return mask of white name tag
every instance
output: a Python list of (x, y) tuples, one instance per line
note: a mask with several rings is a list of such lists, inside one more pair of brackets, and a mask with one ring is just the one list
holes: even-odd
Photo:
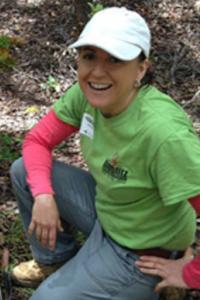
[(87, 113), (84, 113), (82, 120), (80, 129), (80, 133), (87, 136), (92, 139), (94, 134), (93, 117)]

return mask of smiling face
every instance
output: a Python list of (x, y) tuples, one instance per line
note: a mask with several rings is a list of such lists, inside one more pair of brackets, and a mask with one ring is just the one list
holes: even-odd
[(130, 61), (122, 61), (112, 56), (108, 53), (98, 48), (87, 46), (79, 49), (78, 64), (78, 79), (80, 86), (88, 101), (92, 106), (100, 109), (103, 114), (108, 117), (116, 115), (126, 109), (135, 96), (138, 90), (135, 83), (143, 78), (148, 67), (148, 60), (141, 61), (137, 58)]

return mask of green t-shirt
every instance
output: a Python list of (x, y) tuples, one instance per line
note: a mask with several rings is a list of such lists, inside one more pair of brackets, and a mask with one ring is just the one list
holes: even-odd
[(89, 169), (97, 183), (96, 190), (96, 208), (98, 217), (105, 232), (121, 245), (131, 248), (144, 249), (142, 248), (161, 247), (171, 249), (184, 249), (193, 242), (195, 231), (195, 213), (187, 199), (200, 193), (200, 141), (193, 129), (192, 125), (185, 112), (168, 96), (162, 93), (153, 86), (142, 88), (126, 110), (116, 116), (106, 119), (99, 110), (91, 106), (76, 83), (55, 103), (54, 108), (57, 115), (62, 121), (80, 128), (81, 148)]

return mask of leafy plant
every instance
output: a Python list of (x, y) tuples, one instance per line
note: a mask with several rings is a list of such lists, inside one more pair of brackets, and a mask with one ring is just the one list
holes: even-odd
[(16, 61), (12, 56), (10, 53), (10, 51), (8, 49), (0, 48), (0, 68), (8, 67), (11, 68), (9, 67), (14, 67), (16, 65)]
[(90, 17), (91, 17), (96, 13), (100, 11), (104, 8), (103, 4), (97, 3), (88, 2), (88, 4), (90, 8), (89, 18)]
[(11, 37), (6, 35), (0, 35), (0, 68), (11, 67), (15, 66), (16, 65), (16, 61), (13, 57), (12, 55), (11, 48), (13, 46), (20, 46), (24, 44), (25, 44), (25, 40), (23, 38), (15, 36)]
[(0, 38), (0, 48), (2, 48), (9, 49), (12, 44), (12, 39), (8, 36), (4, 35), (1, 35)]
[[(7, 247), (10, 253), (10, 265), (8, 266), (12, 267), (12, 263), (13, 264), (17, 263), (20, 260), (30, 259), (31, 258), (31, 254), (28, 241), (25, 237), (25, 235), (22, 224), (20, 216), (15, 212), (12, 210), (8, 211), (1, 211), (0, 214), (0, 228), (2, 233), (3, 231), (4, 240), (3, 245), (4, 243), (4, 247)], [(19, 256), (20, 253), (20, 258)]]
[(16, 64), (15, 60), (12, 56), (10, 49), (13, 43), (12, 38), (11, 38), (8, 36), (4, 35), (0, 35), (0, 67), (12, 67)]
[[(23, 261), (27, 261), (31, 259), (31, 254), (28, 242), (25, 237), (20, 216), (12, 210), (8, 211), (0, 211), (0, 231), (3, 232), (4, 240), (3, 244), (0, 244), (2, 251), (0, 249), (0, 255), (2, 258), (3, 252), (7, 249), (8, 251), (8, 265), (6, 269), (8, 273), (18, 264)], [(33, 289), (23, 289), (13, 286), (11, 290), (10, 287), (7, 283), (5, 275), (1, 273), (0, 274), (1, 290), (3, 299), (8, 299), (8, 294), (10, 291), (13, 296), (9, 297), (9, 299), (29, 299), (33, 292)]]
[[(24, 239), (23, 229), (22, 227), (21, 220), (18, 214), (17, 217), (16, 215), (14, 220), (12, 220), (11, 227), (9, 229), (9, 233), (10, 234), (6, 235), (6, 243), (8, 244), (19, 245), (21, 246), (22, 242), (21, 244), (22, 239)], [(7, 219), (9, 216), (10, 212), (6, 212), (5, 210), (4, 214), (7, 215)]]
[(61, 91), (61, 87), (59, 83), (56, 79), (56, 78), (51, 75), (49, 75), (46, 83), (41, 83), (40, 85), (41, 89), (45, 90), (50, 89), (56, 92), (60, 92)]
[(8, 134), (4, 133), (0, 134), (0, 162), (5, 161), (13, 161), (20, 156), (20, 148), (22, 138), (20, 137), (14, 137)]

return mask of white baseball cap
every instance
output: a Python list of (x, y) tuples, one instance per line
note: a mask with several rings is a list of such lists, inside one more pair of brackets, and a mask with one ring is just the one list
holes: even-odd
[(133, 11), (129, 10), (124, 7), (110, 7), (112, 8), (107, 8), (100, 11), (93, 16), (85, 26), (79, 37), (77, 41), (70, 45), (69, 48), (78, 48), (84, 46), (94, 46), (99, 48), (109, 53), (113, 56), (122, 60), (131, 60), (135, 58), (143, 51), (143, 52), (147, 58), (149, 56), (151, 40), (151, 36), (149, 28), (145, 20), (137, 13)]

